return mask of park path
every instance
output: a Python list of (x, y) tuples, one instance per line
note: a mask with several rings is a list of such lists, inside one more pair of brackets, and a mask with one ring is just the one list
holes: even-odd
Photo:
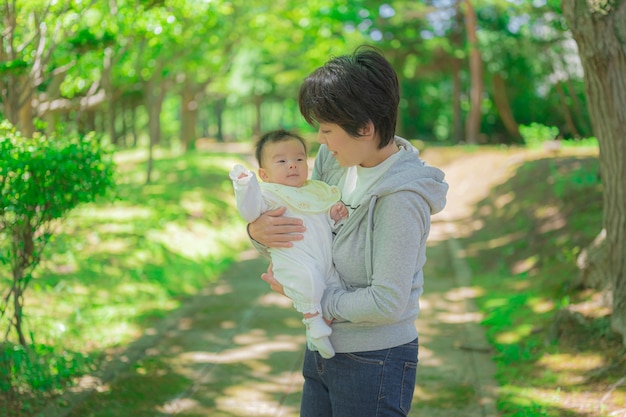
[[(117, 416), (140, 417), (172, 416), (189, 417), (297, 417), (302, 381), (300, 369), (303, 356), (304, 334), (300, 320), (287, 299), (269, 292), (267, 286), (258, 276), (267, 268), (267, 261), (258, 257), (254, 250), (241, 253), (239, 260), (213, 284), (154, 329), (147, 329), (146, 335), (117, 360), (118, 366), (95, 381), (80, 394), (70, 394), (38, 417), (110, 417)], [(481, 319), (473, 302), (474, 292), (471, 286), (471, 272), (463, 257), (463, 249), (455, 238), (462, 236), (474, 203), (486, 196), (491, 184), (498, 181), (498, 173), (505, 174), (507, 161), (500, 161), (501, 166), (483, 162), (478, 155), (448, 164), (444, 168), (450, 187), (448, 206), (443, 212), (434, 216), (425, 275), (426, 281), (420, 316), (416, 323), (420, 336), (420, 361), (411, 417), (496, 417), (494, 370), (490, 349), (479, 323)]]

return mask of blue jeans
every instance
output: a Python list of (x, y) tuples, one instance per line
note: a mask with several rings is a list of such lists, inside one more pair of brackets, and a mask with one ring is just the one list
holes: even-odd
[(398, 417), (407, 416), (410, 409), (416, 380), (418, 339), (397, 347), (375, 351), (348, 353), (337, 353), (332, 359), (323, 359), (318, 353), (307, 349), (303, 367), (304, 383), (300, 417)]

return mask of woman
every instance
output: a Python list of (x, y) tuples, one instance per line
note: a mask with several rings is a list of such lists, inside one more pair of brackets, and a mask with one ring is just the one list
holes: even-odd
[[(441, 170), (425, 165), (408, 141), (395, 136), (399, 91), (397, 75), (389, 62), (375, 49), (361, 46), (352, 55), (333, 58), (305, 79), (299, 93), (300, 111), (308, 123), (318, 127), (318, 140), (321, 146), (315, 162), (313, 178), (339, 187), (350, 214), (346, 222), (336, 233), (333, 243), (333, 259), (344, 288), (328, 288), (322, 299), (323, 316), (332, 326), (331, 342), (337, 354), (332, 358), (324, 359), (308, 344), (303, 367), (304, 383), (300, 417), (379, 417), (406, 416), (410, 409), (415, 383), (418, 349), (418, 334), (415, 326), (423, 282), (423, 269), (431, 215), (443, 209), (448, 188)], [(281, 216), (282, 209), (264, 215), (248, 226), (251, 238), (267, 247), (287, 247), (304, 233), (305, 227), (300, 220)], [(284, 292), (269, 270), (263, 277), (275, 291)]]

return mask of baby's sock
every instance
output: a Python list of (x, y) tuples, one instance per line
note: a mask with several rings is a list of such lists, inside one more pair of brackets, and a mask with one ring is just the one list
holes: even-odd
[(327, 358), (331, 358), (336, 354), (328, 337), (332, 332), (332, 330), (320, 315), (314, 317), (302, 320), (306, 326), (308, 335), (309, 334), (311, 343), (315, 346), (322, 357)]
[(331, 328), (324, 320), (322, 316), (318, 314), (319, 315), (309, 318), (302, 319), (309, 332), (312, 338), (320, 338), (325, 336), (329, 336), (332, 332)]
[(336, 354), (329, 338), (326, 336), (319, 338), (311, 338), (310, 340), (312, 344), (316, 347), (319, 353), (323, 358), (327, 359), (331, 358)]

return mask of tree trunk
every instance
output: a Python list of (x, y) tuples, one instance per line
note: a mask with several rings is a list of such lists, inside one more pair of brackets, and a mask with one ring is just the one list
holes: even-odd
[(457, 59), (453, 59), (453, 71), (452, 76), (453, 80), (452, 109), (453, 107), (452, 134), (453, 142), (457, 144), (463, 142), (463, 122), (462, 113), (461, 92), (462, 88), (461, 75), (461, 61)]
[(146, 83), (145, 98), (146, 96), (146, 105), (148, 112), (149, 138), (148, 159), (146, 183), (150, 183), (152, 178), (153, 162), (153, 153), (154, 147), (160, 143), (161, 128), (160, 119), (165, 90), (164, 85), (157, 81), (152, 80)]
[(214, 111), (216, 126), (216, 138), (218, 142), (224, 142), (223, 119), (224, 111), (226, 106), (225, 99), (219, 99), (215, 101), (214, 107)]
[(128, 117), (129, 101), (127, 97), (121, 96), (119, 100), (120, 106), (119, 110), (121, 126), (119, 139), (118, 144), (123, 147), (127, 147), (128, 138)]
[(567, 98), (561, 81), (559, 81), (554, 85), (560, 98), (561, 102), (567, 131), (574, 137), (578, 138), (580, 135), (577, 128), (575, 123), (571, 112), (567, 102)]
[(137, 106), (135, 102), (133, 102), (131, 108), (131, 121), (132, 143), (132, 147), (135, 148), (138, 146), (138, 136), (136, 118), (136, 114)]
[(116, 129), (116, 111), (115, 100), (110, 96), (108, 104), (108, 110), (107, 114), (108, 130), (111, 144), (117, 144), (118, 137)]
[(253, 101), (254, 101), (255, 115), (255, 119), (253, 127), (253, 137), (260, 137), (262, 130), (262, 108), (263, 98), (260, 96), (254, 96)]
[(613, 309), (611, 321), (612, 328), (623, 336), (626, 345), (626, 42), (626, 1), (600, 2), (605, 8), (593, 7), (585, 0), (562, 0), (563, 11), (578, 46), (585, 75), (585, 86), (588, 106), (594, 133), (598, 139), (600, 151), (600, 168), (603, 184), (603, 226), (606, 232), (607, 263), (607, 281), (613, 285)]
[(181, 96), (181, 113), (180, 136), (181, 144), (184, 150), (193, 150), (197, 138), (196, 131), (198, 108), (198, 104), (195, 95), (194, 87), (191, 82), (185, 80)]
[(578, 128), (581, 133), (581, 137), (587, 137), (593, 135), (592, 130), (589, 124), (589, 119), (587, 114), (583, 110), (583, 106), (579, 97), (576, 89), (573, 85), (572, 81), (569, 77), (566, 81), (566, 84), (568, 89), (572, 104), (572, 109), (574, 116)]
[(469, 114), (466, 120), (466, 142), (472, 144), (478, 143), (481, 119), (481, 106), (483, 90), (482, 69), (482, 61), (476, 32), (477, 30), (477, 19), (475, 11), (470, 0), (465, 0), (465, 23), (469, 52), (469, 66), (471, 83), (470, 90), (470, 107)]
[(493, 93), (494, 101), (500, 117), (510, 137), (516, 141), (521, 138), (519, 130), (519, 126), (514, 117), (506, 91), (506, 85), (503, 77), (499, 73), (495, 73), (492, 78), (493, 88)]

